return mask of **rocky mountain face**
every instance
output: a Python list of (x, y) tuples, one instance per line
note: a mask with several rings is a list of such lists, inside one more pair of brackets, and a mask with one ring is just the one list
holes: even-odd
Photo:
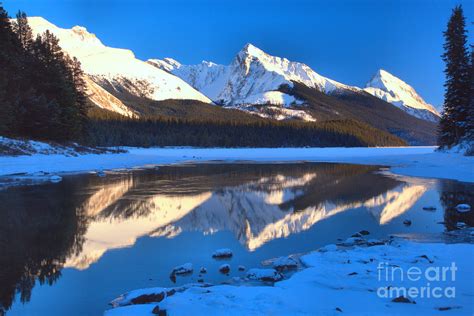
[[(364, 89), (344, 84), (318, 74), (306, 64), (271, 55), (249, 43), (238, 52), (229, 65), (221, 65), (206, 61), (196, 65), (184, 65), (172, 58), (143, 60), (137, 59), (131, 50), (108, 47), (83, 27), (77, 26), (70, 29), (60, 28), (40, 17), (31, 17), (29, 21), (35, 35), (49, 30), (58, 37), (60, 46), (70, 55), (79, 59), (86, 74), (86, 82), (91, 102), (100, 108), (130, 117), (138, 117), (142, 114), (163, 114), (160, 108), (167, 104), (172, 117), (180, 117), (180, 113), (188, 113), (201, 106), (207, 112), (215, 112), (220, 116), (225, 109), (237, 109), (245, 116), (245, 121), (252, 121), (251, 115), (277, 120), (297, 120), (313, 122), (347, 119), (358, 120), (401, 137), (413, 144), (433, 144), (439, 114), (434, 107), (426, 103), (411, 86), (382, 69), (372, 78)], [(228, 116), (234, 116), (238, 111), (231, 111)]]
[(412, 87), (398, 78), (383, 70), (379, 70), (376, 74), (368, 83), (365, 89), (343, 84), (318, 74), (307, 65), (302, 63), (289, 61), (288, 59), (269, 55), (251, 44), (247, 44), (235, 57), (230, 65), (221, 65), (206, 61), (196, 65), (183, 65), (174, 59), (166, 58), (162, 60), (150, 59), (148, 63), (178, 76), (203, 93), (216, 103), (228, 106), (236, 106), (262, 104), (282, 105), (287, 107), (304, 104), (304, 100), (299, 100), (288, 94), (280, 91), (282, 86), (291, 87), (297, 82), (304, 85), (329, 95), (333, 95), (348, 92), (360, 92), (365, 91), (383, 100), (396, 106), (409, 114), (421, 119), (432, 121), (437, 121), (439, 114), (433, 106), (426, 103), (416, 92)]
[(439, 112), (431, 105), (425, 102), (410, 85), (384, 70), (380, 69), (367, 84), (364, 90), (365, 91), (379, 98), (396, 106), (406, 112), (418, 118), (435, 122), (439, 120), (440, 116)]
[[(28, 19), (34, 34), (41, 34), (48, 30), (54, 34), (59, 40), (59, 44), (66, 53), (77, 58), (81, 63), (83, 69), (89, 80), (91, 94), (96, 95), (98, 88), (92, 82), (103, 88), (107, 86), (109, 94), (114, 92), (127, 93), (137, 97), (145, 98), (156, 101), (170, 99), (178, 99), (195, 100), (207, 103), (211, 103), (210, 99), (179, 78), (136, 58), (132, 50), (107, 47), (93, 34), (87, 31), (85, 27), (77, 26), (70, 29), (60, 28), (41, 17), (32, 17)], [(133, 110), (127, 109), (116, 99), (112, 101), (110, 96), (101, 95), (92, 97), (94, 103), (106, 109), (130, 116)], [(103, 90), (98, 94), (103, 94)]]

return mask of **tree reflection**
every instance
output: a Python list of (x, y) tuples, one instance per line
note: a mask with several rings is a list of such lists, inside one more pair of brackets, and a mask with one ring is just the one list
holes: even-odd
[(474, 226), (474, 211), (472, 210), (469, 212), (461, 213), (456, 210), (456, 206), (460, 204), (467, 204), (474, 208), (474, 185), (467, 183), (459, 182), (457, 181), (445, 180), (441, 182), (440, 188), (441, 192), (440, 197), (441, 202), (445, 210), (444, 217), (445, 226), (448, 231), (458, 229), (458, 223), (464, 223), (471, 227)]
[(80, 252), (86, 229), (86, 218), (76, 210), (76, 205), (82, 197), (75, 195), (75, 187), (66, 181), (62, 183), (53, 185), (48, 184), (34, 187), (14, 188), (0, 191), (0, 315), (5, 313), (11, 306), (18, 292), (21, 303), (28, 302), (31, 298), (32, 290), (36, 283), (53, 285), (60, 277), (63, 264), (70, 255)]

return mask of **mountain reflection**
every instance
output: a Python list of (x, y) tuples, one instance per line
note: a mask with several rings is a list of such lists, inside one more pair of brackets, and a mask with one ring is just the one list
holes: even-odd
[[(110, 174), (103, 179), (92, 175), (68, 177), (61, 183), (7, 189), (0, 192), (0, 314), (10, 307), (17, 293), (22, 302), (29, 301), (35, 282), (52, 284), (60, 277), (62, 268), (86, 269), (108, 250), (132, 246), (140, 236), (149, 236), (172, 238), (188, 230), (211, 234), (223, 230), (232, 232), (237, 240), (250, 251), (257, 249), (270, 241), (310, 229), (318, 222), (345, 211), (358, 208), (369, 213), (379, 225), (387, 224), (411, 208), (434, 182), (405, 178), (401, 180), (378, 173), (380, 167), (339, 164), (303, 164), (209, 164), (160, 167), (160, 169)], [(447, 226), (458, 221), (450, 210), (458, 203), (472, 202), (472, 191), (467, 187), (460, 193), (457, 182), (443, 182), (441, 197), (447, 209)], [(472, 224), (472, 218), (462, 219)]]

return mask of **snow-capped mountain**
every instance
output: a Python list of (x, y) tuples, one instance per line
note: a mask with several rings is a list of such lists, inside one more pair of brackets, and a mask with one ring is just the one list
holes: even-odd
[[(75, 26), (70, 29), (60, 28), (41, 17), (30, 17), (28, 20), (34, 34), (41, 34), (48, 30), (58, 37), (60, 46), (70, 55), (76, 57), (81, 62), (83, 70), (93, 82), (103, 87), (113, 87), (114, 90), (123, 91), (135, 96), (148, 98), (152, 100), (179, 99), (188, 99), (211, 103), (210, 99), (179, 78), (165, 71), (136, 58), (132, 50), (107, 47), (93, 34), (87, 31), (85, 27)], [(116, 104), (120, 108), (122, 107)]]
[(122, 115), (130, 117), (138, 117), (137, 113), (125, 105), (122, 101), (111, 94), (96, 83), (88, 76), (86, 74), (85, 79), (88, 98), (89, 96), (90, 101), (100, 108), (110, 111), (115, 112)]
[(418, 118), (435, 122), (439, 119), (440, 115), (438, 111), (431, 105), (425, 102), (417, 93), (414, 88), (398, 78), (384, 70), (380, 69), (377, 72), (367, 84), (364, 90), (369, 93), (379, 98), (396, 106), (406, 112)]
[(251, 44), (247, 44), (236, 56), (230, 65), (221, 65), (206, 61), (196, 65), (183, 65), (169, 57), (163, 60), (152, 59), (147, 62), (151, 64), (175, 74), (206, 95), (215, 102), (226, 105), (265, 104), (282, 105), (286, 106), (300, 104), (303, 102), (277, 90), (283, 85), (293, 86), (293, 81), (299, 82), (309, 87), (314, 88), (328, 94), (344, 90), (358, 91), (358, 88), (345, 85), (320, 75), (303, 63), (292, 62), (287, 59), (269, 55)]
[[(146, 102), (140, 104), (140, 99), (148, 99), (158, 101), (170, 99), (191, 100), (222, 105), (227, 108), (234, 108), (266, 118), (281, 120), (295, 119), (307, 121), (347, 119), (358, 120), (406, 139), (411, 143), (433, 143), (435, 126), (429, 122), (420, 122), (413, 117), (421, 118), (432, 122), (437, 120), (438, 114), (434, 108), (423, 101), (409, 85), (385, 72), (380, 71), (378, 76), (374, 77), (365, 89), (344, 84), (320, 75), (305, 64), (268, 54), (251, 44), (247, 44), (236, 55), (229, 65), (221, 65), (206, 61), (196, 65), (184, 65), (171, 58), (161, 60), (151, 59), (146, 62), (136, 58), (131, 50), (107, 47), (93, 34), (87, 31), (84, 27), (76, 26), (70, 29), (60, 28), (40, 17), (33, 17), (28, 20), (35, 34), (49, 30), (58, 37), (60, 46), (70, 55), (78, 58), (85, 72), (91, 101), (101, 108), (113, 111), (128, 116), (137, 116), (146, 106)], [(394, 108), (401, 108), (408, 115)]]
[[(293, 86), (293, 82), (297, 82), (330, 95), (349, 91), (354, 92), (360, 92), (365, 91), (383, 100), (396, 106), (409, 114), (422, 119), (432, 121), (437, 121), (439, 114), (434, 107), (426, 103), (416, 92), (413, 88), (398, 78), (383, 70), (378, 71), (364, 89), (343, 84), (320, 75), (303, 63), (289, 61), (288, 59), (269, 55), (251, 44), (247, 44), (236, 56), (230, 65), (221, 65), (206, 61), (196, 65), (183, 65), (170, 57), (162, 60), (150, 59), (148, 63), (174, 74), (184, 80), (218, 104), (237, 107), (242, 110), (255, 111), (256, 109), (248, 106), (260, 104), (282, 105), (288, 108), (272, 108), (273, 118), (285, 119), (291, 116), (306, 120), (313, 120), (317, 119), (308, 114), (303, 115), (304, 109), (297, 110), (295, 106), (304, 104), (304, 100), (299, 100), (292, 96), (278, 91), (282, 85)], [(258, 114), (262, 116), (268, 116), (260, 110)]]

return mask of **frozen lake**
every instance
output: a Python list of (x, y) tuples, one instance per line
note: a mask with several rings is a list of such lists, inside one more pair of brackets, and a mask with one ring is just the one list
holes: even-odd
[[(112, 299), (123, 293), (137, 288), (178, 285), (203, 279), (207, 282), (220, 283), (245, 273), (236, 269), (240, 264), (248, 268), (261, 266), (265, 260), (289, 254), (307, 252), (348, 237), (361, 230), (368, 230), (372, 238), (381, 238), (394, 234), (419, 239), (446, 230), (455, 229), (460, 222), (473, 226), (472, 212), (461, 214), (453, 210), (459, 202), (473, 205), (474, 185), (455, 181), (390, 176), (383, 167), (344, 164), (318, 163), (242, 164), (204, 164), (167, 166), (154, 169), (109, 173), (105, 178), (94, 175), (65, 176), (62, 182), (10, 188), (0, 191), (0, 315), (2, 305), (9, 315), (101, 315)], [(194, 274), (172, 280), (169, 274), (174, 267), (188, 262), (194, 265)], [(212, 253), (218, 248), (231, 248), (234, 257), (225, 261), (212, 259)], [(228, 276), (218, 273), (218, 267), (226, 262), (232, 267)], [(199, 267), (206, 267), (207, 273), (199, 276)]]

